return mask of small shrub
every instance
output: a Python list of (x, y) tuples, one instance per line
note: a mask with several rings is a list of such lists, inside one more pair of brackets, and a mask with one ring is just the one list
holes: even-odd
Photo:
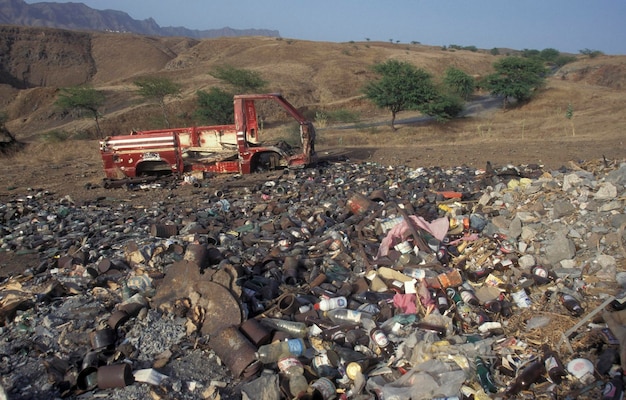
[(574, 56), (561, 55), (554, 60), (554, 64), (559, 67), (561, 67), (569, 63), (576, 61), (576, 57)]
[(345, 123), (354, 123), (360, 120), (360, 116), (358, 112), (346, 109), (339, 109), (329, 113), (328, 118), (332, 121), (340, 122)]
[(318, 128), (324, 128), (327, 126), (328, 122), (328, 114), (322, 111), (319, 111), (315, 113), (315, 126)]
[(71, 136), (68, 132), (56, 130), (54, 130), (46, 133), (42, 135), (42, 138), (45, 142), (54, 143), (64, 142), (68, 140)]

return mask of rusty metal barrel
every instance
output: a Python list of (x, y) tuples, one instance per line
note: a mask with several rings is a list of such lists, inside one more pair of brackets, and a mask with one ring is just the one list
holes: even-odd
[(261, 363), (256, 358), (256, 348), (244, 335), (237, 327), (233, 325), (222, 330), (211, 336), (209, 343), (211, 347), (229, 369), (235, 378), (241, 377), (246, 378), (251, 376), (258, 372), (261, 367)]

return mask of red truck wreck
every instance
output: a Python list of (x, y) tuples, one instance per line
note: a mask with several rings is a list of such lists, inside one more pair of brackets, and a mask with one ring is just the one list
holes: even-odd
[[(110, 136), (99, 142), (106, 178), (112, 180), (127, 179), (174, 174), (179, 175), (196, 171), (219, 173), (234, 173), (247, 174), (258, 170), (269, 169), (304, 167), (314, 163), (317, 159), (314, 147), (315, 139), (315, 127), (298, 110), (279, 94), (248, 94), (234, 96), (234, 125), (203, 126), (143, 131), (135, 131), (128, 135)], [(293, 147), (283, 141), (272, 145), (265, 145), (259, 140), (263, 129), (263, 121), (259, 119), (257, 102), (266, 100), (276, 103), (292, 117), (299, 125), (300, 147)]]

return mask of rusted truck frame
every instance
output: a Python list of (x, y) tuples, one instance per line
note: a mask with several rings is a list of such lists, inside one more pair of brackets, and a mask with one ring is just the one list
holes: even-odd
[[(204, 126), (142, 131), (133, 132), (128, 135), (110, 136), (100, 142), (100, 150), (107, 179), (124, 179), (167, 174), (181, 174), (194, 171), (247, 174), (259, 169), (268, 169), (302, 167), (312, 164), (317, 160), (314, 146), (315, 142), (315, 127), (298, 110), (279, 94), (249, 94), (234, 96), (234, 124), (228, 125)], [(260, 100), (271, 100), (277, 103), (292, 117), (298, 122), (301, 146), (296, 149), (284, 142), (266, 146), (260, 142), (259, 120), (255, 103)]]

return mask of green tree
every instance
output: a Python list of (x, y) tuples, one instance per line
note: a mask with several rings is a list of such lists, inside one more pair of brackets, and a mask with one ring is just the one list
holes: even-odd
[(576, 56), (560, 55), (554, 60), (554, 64), (559, 67), (561, 67), (569, 63), (576, 61)]
[(591, 58), (594, 58), (605, 53), (599, 50), (594, 50), (586, 48), (582, 50), (579, 50), (580, 54), (588, 56)]
[(242, 94), (261, 91), (266, 87), (267, 83), (258, 72), (245, 69), (241, 69), (228, 65), (224, 66), (218, 66), (208, 74), (227, 83), (234, 87), (236, 93)]
[(74, 110), (79, 112), (86, 111), (90, 117), (94, 118), (96, 126), (96, 130), (99, 137), (102, 138), (102, 133), (99, 124), (99, 119), (100, 115), (99, 110), (105, 102), (106, 98), (103, 92), (88, 86), (75, 86), (77, 87), (61, 88), (55, 104), (63, 110), (66, 111), (70, 111)]
[(539, 56), (543, 61), (551, 63), (554, 63), (559, 56), (560, 56), (560, 52), (558, 50), (551, 48), (548, 48), (541, 50)]
[(496, 56), (500, 54), (499, 49), (495, 47), (490, 50), (490, 54)]
[(494, 63), (494, 67), (496, 73), (489, 75), (485, 78), (484, 85), (493, 95), (504, 96), (504, 108), (506, 108), (510, 98), (514, 98), (519, 102), (529, 101), (534, 91), (539, 88), (544, 84), (547, 71), (540, 60), (536, 58), (510, 57), (506, 57)]
[(451, 92), (460, 96), (463, 100), (467, 100), (472, 93), (473, 93), (476, 86), (476, 82), (474, 78), (458, 68), (450, 67), (444, 72), (443, 82), (447, 89)]
[(148, 100), (157, 102), (161, 108), (166, 125), (169, 129), (170, 123), (166, 106), (165, 99), (168, 97), (175, 97), (180, 96), (181, 91), (181, 87), (180, 85), (165, 77), (143, 77), (134, 81), (134, 83), (138, 88), (137, 93)]
[(379, 79), (369, 82), (364, 86), (363, 91), (366, 97), (379, 107), (388, 109), (392, 113), (391, 126), (395, 131), (395, 121), (396, 117), (399, 112), (411, 109), (418, 109), (426, 103), (436, 98), (437, 91), (432, 81), (431, 75), (424, 70), (416, 67), (409, 63), (396, 60), (390, 60), (385, 62), (373, 65), (372, 70), (379, 75)]
[(523, 49), (522, 52), (522, 57), (527, 58), (538, 58), (540, 55), (540, 51), (536, 49)]
[(193, 115), (200, 121), (203, 123), (214, 124), (230, 124), (234, 123), (233, 95), (219, 88), (213, 87), (207, 92), (201, 90), (197, 91), (198, 107)]
[(456, 117), (462, 111), (464, 107), (462, 99), (457, 95), (442, 92), (429, 102), (422, 104), (419, 108), (421, 112), (434, 118), (438, 123), (444, 123)]

